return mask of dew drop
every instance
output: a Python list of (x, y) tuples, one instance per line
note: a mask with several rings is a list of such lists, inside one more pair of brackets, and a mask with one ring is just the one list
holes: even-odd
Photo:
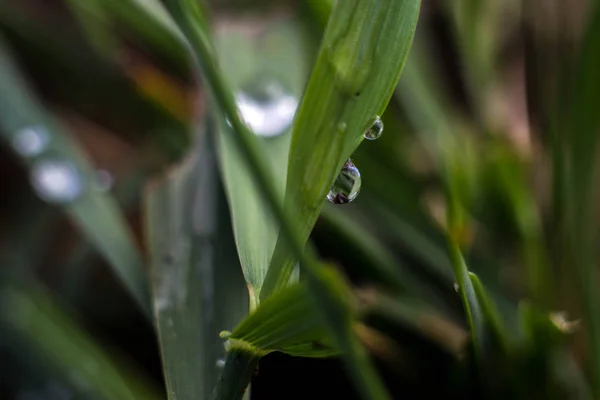
[(336, 179), (327, 196), (327, 200), (334, 204), (345, 204), (354, 200), (357, 196), (360, 190), (361, 182), (360, 172), (349, 158), (345, 163)]
[(454, 290), (458, 293), (460, 289), (459, 285), (457, 284), (459, 283), (454, 282), (453, 285)]
[(99, 191), (104, 192), (110, 191), (114, 184), (114, 177), (109, 171), (100, 169), (96, 171), (96, 178), (94, 187)]
[(298, 99), (285, 91), (283, 87), (275, 81), (262, 78), (259, 78), (236, 94), (236, 102), (241, 118), (256, 135), (266, 137), (270, 137), (279, 135), (286, 131), (292, 124), (298, 104)]
[(20, 155), (27, 157), (33, 157), (42, 153), (47, 147), (50, 141), (50, 135), (46, 129), (42, 126), (36, 126), (32, 127), (26, 127), (16, 132), (12, 139), (12, 146)]
[(225, 360), (221, 358), (216, 361), (216, 366), (219, 368), (224, 368), (226, 364)]
[(375, 118), (368, 129), (366, 130), (364, 134), (364, 138), (368, 140), (375, 140), (379, 138), (382, 134), (384, 129), (384, 125), (379, 116), (376, 116)]
[(83, 184), (81, 175), (75, 165), (68, 161), (57, 159), (44, 159), (33, 165), (31, 172), (31, 180), (33, 187), (40, 198), (51, 203), (67, 203), (75, 200), (83, 193)]

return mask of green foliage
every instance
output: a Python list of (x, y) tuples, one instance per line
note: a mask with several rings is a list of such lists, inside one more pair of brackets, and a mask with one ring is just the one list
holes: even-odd
[[(118, 331), (141, 315), (153, 318), (168, 399), (239, 399), (248, 395), (258, 367), (280, 353), (322, 361), (337, 356), (355, 392), (364, 399), (411, 397), (590, 399), (600, 396), (599, 204), (597, 187), (599, 163), (600, 6), (560, 0), (550, 7), (539, 2), (460, 0), (440, 6), (413, 0), (363, 0), (287, 2), (287, 12), (269, 14), (263, 2), (252, 2), (253, 17), (238, 12), (240, 3), (187, 0), (64, 0), (68, 7), (54, 12), (71, 22), (64, 32), (19, 3), (0, 2), (0, 139), (17, 171), (5, 174), (26, 189), (2, 204), (3, 271), (0, 277), (0, 350), (23, 366), (9, 372), (0, 358), (0, 377), (19, 393), (42, 379), (60, 380), (82, 398), (163, 398), (134, 363), (123, 361), (97, 333), (107, 321), (124, 321)], [(271, 138), (254, 131), (240, 106), (239, 94), (276, 83), (300, 107)], [(325, 205), (326, 194), (350, 156), (362, 173), (362, 193), (350, 206)], [(100, 189), (97, 175), (103, 147), (112, 141), (135, 151), (119, 157), (123, 170), (114, 189)], [(95, 254), (101, 257), (137, 307), (129, 311), (96, 266)], [(362, 143), (364, 133), (380, 115), (386, 132), (378, 141)], [(44, 191), (46, 184), (63, 190), (61, 197)], [(515, 42), (524, 43), (525, 54), (514, 55)], [(85, 124), (78, 128), (72, 114), (82, 114)], [(93, 120), (110, 133), (95, 133)], [(297, 385), (311, 386), (300, 372)], [(83, 238), (65, 228), (63, 217)]]

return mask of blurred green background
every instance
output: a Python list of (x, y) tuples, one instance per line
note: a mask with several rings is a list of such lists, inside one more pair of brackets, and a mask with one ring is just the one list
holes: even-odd
[[(592, 0), (424, 0), (411, 53), (397, 89), (383, 119), (386, 128), (380, 140), (363, 143), (352, 157), (362, 176), (362, 191), (352, 205), (326, 206), (311, 237), (318, 254), (344, 271), (365, 309), (363, 341), (396, 398), (514, 398), (511, 385), (528, 388), (518, 392), (525, 398), (599, 398), (600, 327), (593, 328), (598, 302), (600, 245), (598, 136), (600, 131), (600, 3)], [(15, 99), (11, 69), (15, 66), (64, 136), (52, 138), (55, 154), (73, 154), (86, 168), (78, 183), (86, 187), (86, 200), (75, 206), (41, 195), (35, 161), (23, 157), (23, 150), (44, 142), (44, 135), (19, 143), (10, 130), (11, 108), (0, 108), (0, 243), (0, 398), (8, 399), (166, 398), (157, 336), (147, 313), (123, 286), (122, 278), (144, 293), (144, 276), (120, 276), (108, 265), (121, 255), (142, 266), (148, 262), (143, 204), (146, 185), (181, 163), (189, 152), (209, 107), (202, 85), (191, 75), (191, 62), (177, 40), (154, 27), (150, 18), (136, 8), (143, 0), (0, 0), (0, 84), (1, 107)], [(313, 63), (327, 16), (327, 7), (317, 0), (227, 1), (208, 1), (209, 15), (224, 73), (236, 88), (247, 83), (249, 71), (263, 71), (299, 95)], [(489, 352), (493, 373), (474, 374), (469, 368), (468, 329), (456, 290), (445, 239), (447, 233), (461, 244), (469, 268), (479, 275), (517, 344), (505, 358)], [(252, 398), (352, 398), (356, 396), (337, 359), (300, 359), (275, 353), (265, 357), (253, 379)], [(213, 188), (218, 235), (214, 258), (239, 268), (225, 192), (219, 177)], [(525, 299), (566, 335), (557, 339), (537, 325), (524, 328), (518, 309)], [(402, 271), (406, 288), (399, 292), (389, 290), (380, 266)], [(132, 238), (124, 237), (113, 227), (124, 222)]]

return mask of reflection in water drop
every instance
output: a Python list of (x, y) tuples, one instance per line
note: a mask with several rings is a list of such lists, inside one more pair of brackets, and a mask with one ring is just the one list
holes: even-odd
[(55, 203), (67, 203), (75, 200), (83, 193), (83, 184), (81, 175), (75, 166), (70, 162), (58, 159), (45, 159), (36, 163), (31, 170), (31, 181), (34, 188), (39, 197), (48, 202)]
[(16, 132), (13, 136), (12, 141), (12, 145), (15, 150), (23, 156), (28, 157), (36, 156), (42, 153), (46, 148), (50, 140), (50, 136), (47, 130), (42, 126), (38, 126), (34, 127), (26, 127)]
[(244, 89), (236, 95), (236, 102), (241, 118), (256, 135), (268, 137), (279, 135), (286, 131), (292, 124), (298, 103), (298, 100), (293, 96), (287, 93), (280, 85), (273, 81), (267, 81), (259, 79), (250, 86)]
[(334, 204), (345, 204), (354, 200), (357, 196), (360, 190), (361, 184), (361, 180), (360, 173), (357, 167), (356, 167), (349, 158), (345, 163), (329, 192), (327, 196), (327, 200)]
[(381, 120), (379, 116), (376, 116), (375, 118), (368, 129), (366, 130), (364, 134), (364, 138), (368, 140), (373, 140), (377, 139), (382, 135), (384, 128), (383, 122)]
[(110, 190), (114, 184), (114, 179), (113, 175), (109, 172), (105, 170), (97, 170), (96, 175), (95, 188), (100, 191), (105, 192)]
[(219, 368), (224, 368), (226, 363), (224, 359), (221, 358), (216, 361), (216, 366)]

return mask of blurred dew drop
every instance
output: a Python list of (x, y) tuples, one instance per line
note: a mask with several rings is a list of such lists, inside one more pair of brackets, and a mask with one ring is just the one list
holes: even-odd
[(81, 175), (75, 165), (68, 161), (57, 159), (43, 159), (36, 163), (31, 170), (31, 179), (32, 185), (39, 197), (43, 200), (52, 203), (68, 203), (77, 199), (83, 192), (83, 183)]
[(283, 87), (275, 81), (263, 79), (258, 79), (249, 86), (236, 94), (236, 102), (241, 118), (256, 135), (266, 137), (270, 137), (279, 135), (286, 131), (292, 124), (298, 104), (298, 99), (285, 91)]
[(364, 134), (364, 138), (368, 140), (375, 140), (379, 138), (382, 134), (384, 129), (384, 125), (379, 116), (376, 116), (370, 126), (365, 132)]
[(96, 178), (94, 187), (98, 190), (102, 192), (106, 192), (111, 190), (114, 184), (114, 177), (109, 171), (100, 169), (96, 171)]
[(224, 368), (226, 363), (224, 359), (221, 358), (216, 361), (216, 366), (219, 368)]
[(329, 192), (327, 195), (327, 200), (334, 204), (345, 204), (354, 200), (360, 192), (361, 182), (360, 172), (349, 158), (345, 163)]
[(33, 157), (42, 153), (47, 147), (50, 141), (50, 133), (42, 126), (38, 126), (34, 127), (26, 127), (18, 131), (13, 135), (12, 142), (12, 146), (21, 156), (28, 157)]

